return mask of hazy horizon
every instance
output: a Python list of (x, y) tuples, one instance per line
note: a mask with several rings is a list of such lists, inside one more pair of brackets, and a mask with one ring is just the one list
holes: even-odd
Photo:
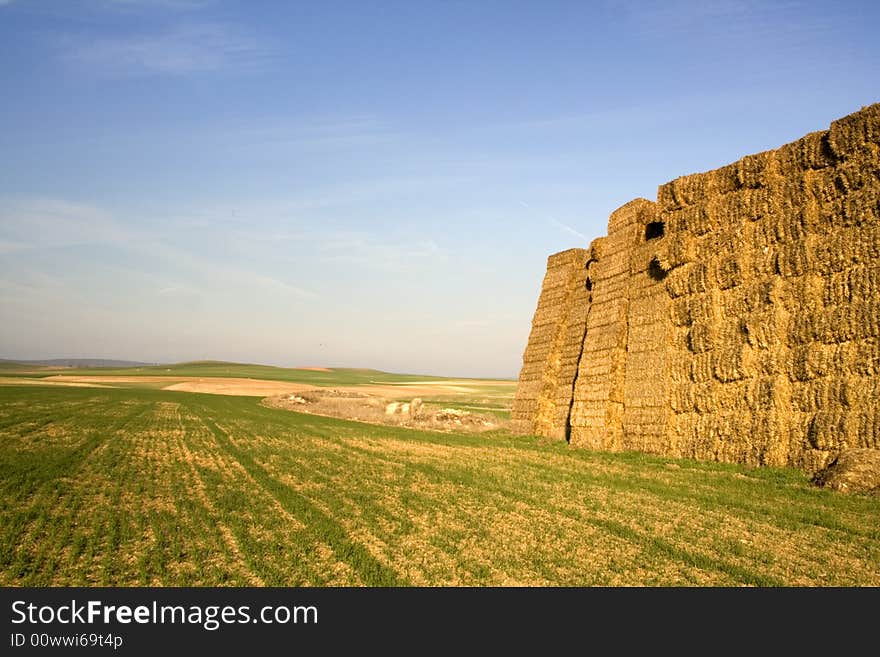
[(210, 359), (285, 366), (352, 367), (448, 376), (516, 378), (548, 256), (605, 234), (609, 212), (637, 197), (655, 198), (657, 186), (679, 176), (712, 169), (799, 138), (880, 99), (880, 45), (876, 37), (880, 5), (870, 2), (658, 2), (306, 3), (193, 0), (1, 0), (0, 7), (0, 76), (4, 91), (0, 124), (0, 359), (101, 358), (166, 363)]

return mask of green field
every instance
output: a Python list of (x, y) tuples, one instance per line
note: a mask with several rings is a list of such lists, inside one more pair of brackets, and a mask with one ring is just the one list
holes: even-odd
[(378, 384), (403, 384), (415, 381), (447, 381), (445, 377), (411, 374), (396, 374), (371, 369), (333, 368), (328, 371), (319, 371), (310, 369), (286, 368), (264, 365), (216, 361), (197, 361), (164, 365), (118, 368), (85, 368), (35, 367), (13, 361), (0, 361), (0, 375), (9, 376), (46, 377), (61, 374), (81, 376), (127, 376), (223, 377), (246, 378), (303, 383), (319, 386), (344, 386)]
[(69, 388), (13, 385), (0, 388), (0, 585), (358, 585), (572, 585), (821, 586), (880, 585), (880, 504), (876, 497), (847, 496), (811, 487), (805, 475), (795, 470), (749, 468), (629, 454), (602, 454), (504, 434), (458, 435), (381, 427), (266, 408), (257, 399), (142, 389)]

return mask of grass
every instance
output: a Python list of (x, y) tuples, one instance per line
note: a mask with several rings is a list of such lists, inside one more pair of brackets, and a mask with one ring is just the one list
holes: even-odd
[(163, 365), (120, 368), (82, 368), (34, 367), (12, 361), (0, 361), (0, 372), (4, 376), (46, 377), (61, 374), (80, 376), (157, 376), (247, 378), (302, 383), (320, 386), (344, 386), (377, 384), (402, 384), (418, 381), (449, 381), (446, 377), (411, 374), (398, 374), (369, 369), (337, 368), (322, 371), (220, 361), (200, 361)]
[(305, 415), (262, 407), (258, 399), (143, 389), (52, 388), (33, 386), (0, 387), (0, 585), (278, 585), (282, 586), (505, 585), (879, 586), (880, 582), (880, 506), (876, 498), (843, 495), (811, 487), (803, 473), (786, 469), (756, 469), (640, 455), (589, 452), (529, 437), (427, 433)]

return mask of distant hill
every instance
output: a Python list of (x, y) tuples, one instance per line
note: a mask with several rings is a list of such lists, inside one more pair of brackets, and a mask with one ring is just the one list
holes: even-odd
[[(8, 376), (15, 372), (34, 372), (40, 376), (47, 376), (55, 370), (76, 369), (76, 375), (131, 376), (231, 377), (287, 381), (325, 386), (342, 385), (402, 384), (417, 381), (443, 381), (451, 378), (433, 375), (391, 373), (369, 368), (332, 368), (314, 367), (294, 368), (211, 360), (206, 360), (161, 364), (122, 360), (64, 358), (62, 359), (24, 360), (0, 359), (0, 369)], [(459, 379), (468, 379), (472, 377), (453, 377)], [(54, 372), (61, 374), (70, 372)], [(493, 378), (502, 381), (509, 380)]]
[(158, 364), (125, 360), (84, 358), (63, 358), (61, 359), (25, 360), (16, 360), (0, 359), (0, 366), (9, 367), (24, 366), (31, 367), (35, 366), (44, 367), (96, 368), (113, 368), (134, 367), (153, 366)]

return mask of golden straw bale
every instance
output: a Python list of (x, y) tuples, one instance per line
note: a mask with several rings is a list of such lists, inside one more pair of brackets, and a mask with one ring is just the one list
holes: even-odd
[(831, 372), (835, 351), (834, 346), (813, 343), (794, 347), (789, 351), (786, 366), (786, 372), (792, 381), (806, 381), (826, 376)]
[(715, 338), (713, 328), (710, 324), (700, 322), (691, 325), (688, 335), (688, 349), (693, 353), (703, 353), (712, 349), (714, 345)]
[(672, 410), (676, 413), (694, 412), (696, 410), (695, 405), (696, 404), (694, 386), (689, 382), (672, 382), (669, 388), (670, 392), (669, 398)]
[(867, 145), (880, 143), (880, 103), (862, 108), (859, 112), (852, 114), (832, 122), (829, 131), (829, 144), (838, 158), (848, 158), (860, 155)]
[(684, 232), (679, 232), (671, 235), (667, 238), (662, 251), (657, 253), (658, 260), (663, 268), (667, 271), (693, 261), (696, 257), (696, 241), (694, 237), (688, 233)]
[(742, 318), (742, 331), (746, 340), (751, 347), (758, 349), (768, 349), (774, 346), (778, 346), (784, 342), (784, 336), (780, 328), (785, 325), (781, 319), (779, 310), (775, 309), (767, 311), (750, 313)]
[(847, 343), (839, 346), (840, 358), (845, 364), (846, 371), (850, 374), (861, 376), (875, 376), (880, 375), (880, 341), (875, 337), (855, 342)]
[(719, 381), (728, 382), (741, 380), (755, 371), (754, 366), (755, 360), (753, 350), (747, 345), (732, 344), (720, 347), (713, 351), (714, 359), (714, 375)]
[(744, 157), (735, 163), (736, 171), (736, 182), (739, 187), (748, 188), (757, 188), (766, 186), (769, 177), (773, 173), (769, 170), (769, 166), (775, 157), (775, 151), (766, 151), (764, 152)]
[(689, 373), (691, 381), (698, 382), (703, 382), (712, 380), (715, 375), (715, 356), (712, 351), (700, 354), (695, 354), (690, 360), (690, 371)]
[(814, 414), (808, 430), (808, 439), (813, 448), (830, 451), (836, 451), (848, 447), (861, 447), (860, 433), (862, 428), (862, 416), (838, 408), (832, 410), (820, 410)]
[(747, 274), (750, 270), (750, 266), (745, 264), (746, 260), (743, 256), (734, 256), (722, 257), (717, 259), (714, 264), (714, 277), (718, 287), (722, 289), (728, 289), (740, 285), (745, 282)]
[(838, 159), (832, 149), (829, 139), (828, 131), (818, 131), (809, 134), (799, 140), (783, 146), (777, 150), (777, 157), (780, 170), (784, 173), (792, 173), (798, 170), (809, 169), (818, 169), (833, 166)]
[(776, 383), (776, 378), (772, 376), (759, 376), (746, 380), (741, 387), (741, 395), (742, 405), (752, 411), (767, 411), (775, 406), (775, 395), (774, 391)]
[(714, 310), (712, 304), (712, 298), (708, 295), (696, 295), (692, 296), (679, 297), (672, 301), (670, 308), (670, 314), (674, 325), (679, 326), (687, 326), (697, 322), (705, 322), (714, 317)]
[(801, 276), (811, 269), (808, 249), (805, 241), (788, 244), (784, 244), (780, 246), (777, 256), (777, 270), (780, 275), (787, 277)]
[(875, 184), (871, 187), (859, 190), (851, 193), (841, 200), (841, 225), (861, 225), (880, 222), (880, 184)]
[(704, 235), (710, 231), (712, 226), (707, 209), (702, 205), (686, 207), (668, 215), (664, 214), (660, 216), (670, 233), (687, 232), (696, 236)]
[(789, 320), (788, 337), (789, 343), (795, 345), (803, 345), (811, 343), (824, 341), (828, 332), (827, 321), (827, 314), (820, 309), (802, 308), (793, 310)]

